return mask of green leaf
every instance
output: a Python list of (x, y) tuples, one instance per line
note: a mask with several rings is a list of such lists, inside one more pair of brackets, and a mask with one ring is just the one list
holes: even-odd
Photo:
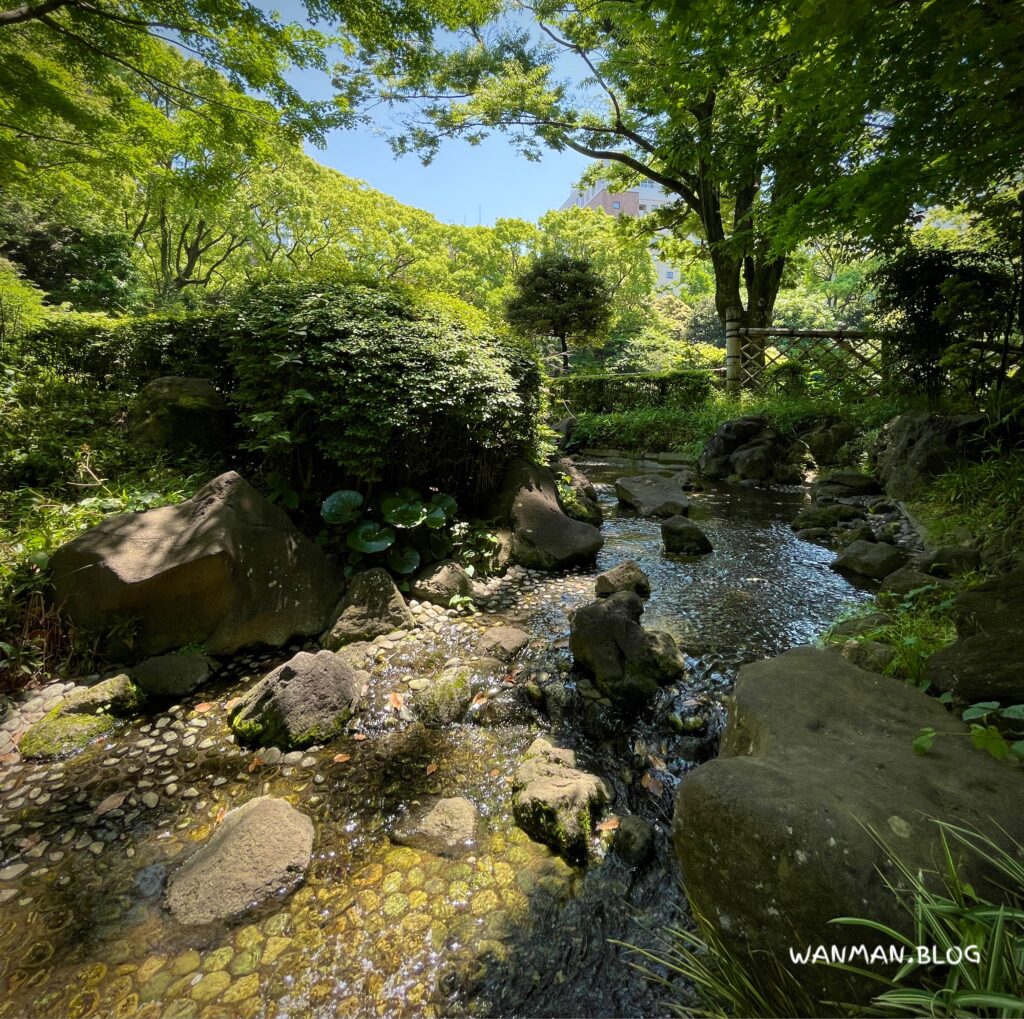
[(1024, 720), (1024, 704), (1016, 704), (1001, 709), (999, 713), (1003, 718), (1011, 720)]
[(306, 389), (300, 388), (290, 390), (285, 394), (283, 403), (290, 405), (301, 401), (310, 402), (315, 402), (315, 397)]
[(321, 510), (322, 517), (327, 523), (338, 524), (349, 523), (357, 518), (364, 501), (363, 496), (354, 490), (340, 490), (333, 493), (324, 500)]
[(1010, 756), (1011, 752), (1010, 746), (998, 729), (991, 725), (983, 727), (979, 725), (971, 725), (971, 737), (973, 745), (978, 749), (986, 752), (996, 760), (1005, 760)]
[(426, 509), (418, 500), (412, 501), (407, 500), (400, 495), (384, 498), (381, 503), (381, 510), (384, 520), (388, 523), (398, 527), (407, 529), (416, 527), (423, 523), (426, 517)]
[(437, 493), (430, 499), (430, 506), (442, 510), (446, 517), (450, 518), (454, 516), (457, 511), (457, 502), (452, 496), (441, 493)]
[(992, 701), (987, 702), (978, 702), (965, 709), (962, 715), (963, 721), (968, 722), (986, 717), (992, 711), (999, 708), (998, 702)]
[(928, 753), (934, 747), (935, 738), (937, 734), (935, 729), (931, 728), (923, 728), (912, 744), (914, 753), (922, 756)]
[(382, 526), (372, 521), (364, 521), (352, 529), (346, 536), (346, 545), (355, 551), (366, 553), (375, 553), (382, 552), (394, 545), (396, 538), (395, 533), (391, 528)]
[(439, 507), (434, 507), (425, 514), (424, 521), (428, 527), (435, 530), (443, 528), (447, 524), (448, 519), (443, 510)]
[(396, 573), (403, 575), (412, 574), (419, 567), (421, 560), (420, 554), (416, 549), (406, 546), (393, 545), (387, 552), (386, 560), (389, 568)]
[(1024, 740), (1018, 740), (1010, 745), (1010, 751), (1020, 761), (1024, 762)]

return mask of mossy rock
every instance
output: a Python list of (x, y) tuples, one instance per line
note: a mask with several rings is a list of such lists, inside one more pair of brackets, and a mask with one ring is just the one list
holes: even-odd
[(439, 728), (460, 720), (469, 707), (472, 699), (471, 681), (472, 677), (472, 670), (469, 666), (463, 665), (446, 669), (425, 688), (417, 694), (413, 704), (414, 711), (425, 725), (432, 728)]
[(823, 506), (811, 506), (801, 509), (791, 524), (792, 529), (796, 531), (813, 528), (832, 528), (843, 522), (863, 518), (864, 510), (858, 507), (842, 504), (832, 504)]
[(81, 750), (97, 737), (111, 730), (115, 723), (108, 715), (98, 714), (63, 713), (60, 707), (54, 709), (28, 729), (17, 745), (22, 757), (35, 760), (47, 760), (68, 756)]
[(146, 698), (145, 693), (124, 673), (102, 681), (90, 687), (72, 691), (59, 707), (60, 714), (97, 714), (105, 712), (121, 717), (131, 717), (139, 711)]

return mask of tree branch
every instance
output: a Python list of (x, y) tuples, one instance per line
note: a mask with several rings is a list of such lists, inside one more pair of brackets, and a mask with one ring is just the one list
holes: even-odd
[(0, 27), (17, 24), (39, 19), (45, 15), (65, 7), (77, 5), (77, 0), (44, 0), (46, 1), (36, 6), (25, 5), (21, 7), (0, 12)]

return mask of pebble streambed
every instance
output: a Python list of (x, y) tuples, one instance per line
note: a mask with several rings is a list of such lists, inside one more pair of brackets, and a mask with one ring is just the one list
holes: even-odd
[[(663, 1015), (664, 991), (639, 976), (616, 941), (652, 947), (664, 926), (687, 922), (671, 857), (669, 833), (674, 792), (688, 769), (714, 753), (723, 702), (739, 665), (815, 639), (842, 608), (867, 596), (830, 569), (831, 552), (798, 540), (787, 525), (806, 496), (802, 492), (723, 487), (693, 496), (693, 515), (716, 549), (700, 560), (663, 554), (658, 523), (617, 514), (611, 483), (617, 476), (648, 472), (654, 465), (624, 461), (581, 463), (600, 488), (606, 543), (594, 570), (554, 575), (517, 570), (480, 590), (476, 616), (457, 618), (430, 606), (416, 606), (417, 629), (375, 641), (366, 707), (347, 735), (328, 746), (288, 755), (239, 747), (228, 730), (226, 704), (294, 650), (240, 656), (223, 669), (214, 686), (121, 726), (70, 760), (44, 764), (14, 762), (0, 769), (0, 1016), (251, 1017), (518, 1015)], [(182, 928), (161, 908), (166, 875), (210, 835), (224, 812), (261, 793), (282, 796), (315, 819), (315, 859), (302, 888), (231, 923)], [(636, 559), (651, 578), (653, 593), (643, 622), (672, 631), (687, 654), (688, 674), (637, 719), (623, 720), (570, 665), (567, 612), (591, 597), (593, 575), (626, 558)], [(655, 826), (656, 858), (637, 872), (611, 850), (612, 832), (594, 836), (594, 861), (586, 869), (572, 867), (518, 830), (511, 815), (511, 776), (523, 751), (539, 732), (549, 729), (576, 749), (582, 767), (605, 776), (617, 790), (611, 814), (639, 814)], [(526, 626), (534, 638), (500, 685), (481, 688), (468, 721), (438, 731), (416, 724), (405, 703), (422, 679), (451, 660), (471, 659), (482, 628), (506, 621)], [(484, 817), (485, 832), (473, 854), (454, 861), (391, 843), (386, 833), (410, 803), (434, 795), (469, 797)], [(536, 709), (524, 691), (555, 684), (563, 691), (552, 718)], [(20, 725), (16, 703), (2, 720), (9, 736)], [(41, 708), (37, 694), (25, 697), (20, 710)], [(120, 804), (99, 814), (95, 808), (124, 794)], [(55, 685), (41, 699), (60, 699)]]

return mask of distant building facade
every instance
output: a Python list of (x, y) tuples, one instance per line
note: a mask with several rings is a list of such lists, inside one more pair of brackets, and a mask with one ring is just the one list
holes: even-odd
[[(633, 187), (621, 192), (610, 192), (606, 183), (600, 181), (585, 190), (574, 189), (567, 200), (560, 206), (563, 211), (574, 207), (604, 210), (608, 215), (619, 216), (642, 217), (663, 206), (672, 204), (677, 200), (652, 181), (645, 180)], [(659, 289), (676, 290), (680, 284), (680, 275), (675, 267), (659, 259), (654, 244), (651, 245), (651, 255), (657, 274)]]

